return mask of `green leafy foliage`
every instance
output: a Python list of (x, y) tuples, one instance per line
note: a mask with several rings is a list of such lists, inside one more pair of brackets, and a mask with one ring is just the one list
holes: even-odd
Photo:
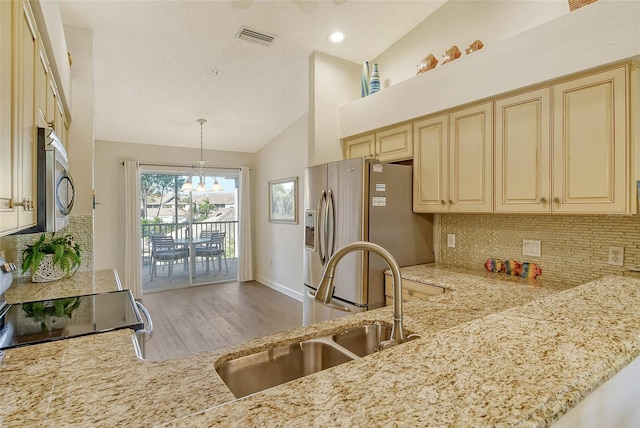
[[(49, 301), (42, 301), (22, 304), (22, 308), (27, 317), (33, 318), (34, 321), (40, 322), (41, 330), (44, 334), (50, 330), (45, 322), (48, 318), (55, 317), (59, 318), (66, 317), (71, 318), (74, 310), (79, 307), (81, 301), (79, 297), (73, 297), (71, 298), (59, 299), (48, 302)], [(51, 323), (55, 324), (55, 319), (51, 319)]]
[(22, 254), (23, 261), (22, 266), (22, 271), (23, 275), (30, 268), (32, 273), (36, 271), (42, 260), (46, 255), (53, 254), (53, 263), (63, 269), (67, 275), (72, 276), (79, 269), (81, 262), (81, 250), (79, 244), (75, 243), (71, 235), (67, 235), (56, 237), (54, 232), (48, 240), (44, 232), (37, 241), (31, 245), (27, 245)]

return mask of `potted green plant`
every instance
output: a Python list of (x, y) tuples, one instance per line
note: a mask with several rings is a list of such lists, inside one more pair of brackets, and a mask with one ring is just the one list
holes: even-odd
[(56, 237), (54, 232), (48, 240), (44, 232), (37, 241), (31, 245), (27, 245), (22, 254), (23, 261), (22, 266), (22, 274), (26, 273), (30, 268), (33, 282), (46, 282), (58, 280), (65, 276), (73, 276), (77, 271), (81, 263), (81, 250), (79, 245), (75, 243), (71, 235), (60, 236)]

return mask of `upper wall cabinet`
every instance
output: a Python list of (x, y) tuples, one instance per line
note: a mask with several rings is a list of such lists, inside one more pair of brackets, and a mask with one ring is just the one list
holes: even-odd
[(11, 132), (12, 122), (12, 85), (11, 78), (12, 62), (11, 58), (12, 50), (12, 2), (0, 1), (0, 235), (17, 229), (18, 225), (17, 209), (12, 206), (13, 194), (13, 173), (14, 155)]
[(413, 208), (415, 212), (449, 212), (449, 153), (448, 148), (449, 116), (446, 114), (414, 122), (414, 158), (413, 171), (414, 175), (413, 192)]
[(489, 102), (419, 121), (414, 123), (415, 148), (414, 165), (414, 212), (492, 212), (493, 190), (492, 168), (493, 160), (492, 138), (493, 134), (492, 103)]
[(36, 134), (36, 72), (38, 65), (38, 41), (34, 18), (27, 1), (16, 1), (11, 3), (14, 7), (14, 20), (13, 31), (14, 37), (13, 74), (12, 78), (15, 95), (13, 102), (13, 145), (17, 155), (15, 167), (16, 175), (14, 179), (14, 199), (13, 204), (18, 206), (18, 228), (22, 229), (35, 225), (37, 219), (36, 212)]
[(379, 130), (374, 133), (367, 134), (355, 137), (345, 138), (343, 142), (343, 153), (345, 159), (361, 157), (375, 158), (382, 162), (391, 162), (411, 159), (413, 156), (413, 143), (412, 124), (408, 122), (391, 127)]
[(59, 101), (55, 102), (57, 95), (53, 77), (29, 1), (25, 0), (0, 1), (0, 204), (0, 236), (19, 231), (35, 225), (37, 218), (37, 126), (46, 126), (58, 121), (60, 135), (67, 135), (69, 122)]
[(343, 154), (345, 159), (358, 158), (356, 157), (375, 158), (375, 134), (371, 133), (362, 136), (347, 138), (343, 140)]
[(628, 111), (627, 106), (628, 83), (627, 67), (623, 66), (611, 70), (587, 76), (553, 86), (554, 103), (553, 108), (554, 129), (553, 134), (553, 157), (554, 161), (553, 178), (553, 211), (564, 213), (625, 213), (628, 209), (629, 197), (629, 136), (627, 132)]
[(456, 111), (449, 114), (449, 174), (450, 212), (491, 212), (493, 207), (493, 131), (492, 102), (483, 104)]
[(546, 88), (495, 101), (495, 212), (512, 212), (547, 213), (551, 211), (550, 152), (550, 112), (549, 107), (550, 89)]

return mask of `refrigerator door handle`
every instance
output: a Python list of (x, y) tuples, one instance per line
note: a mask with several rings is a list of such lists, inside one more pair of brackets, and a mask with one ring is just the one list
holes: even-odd
[(327, 197), (327, 208), (326, 210), (327, 214), (326, 218), (325, 223), (331, 222), (331, 227), (326, 233), (327, 236), (326, 239), (327, 244), (326, 245), (327, 259), (332, 256), (335, 251), (335, 231), (336, 227), (335, 214), (335, 204), (334, 195), (332, 189), (329, 189)]
[(317, 221), (318, 229), (317, 237), (319, 258), (322, 266), (326, 263), (325, 232), (326, 227), (325, 225), (324, 212), (326, 204), (326, 192), (323, 190), (319, 199), (317, 211), (318, 215)]
[[(352, 312), (351, 309), (345, 306), (341, 306), (334, 303), (327, 303), (329, 304), (324, 304), (324, 305), (333, 309), (334, 309), (346, 312)], [(311, 291), (307, 291), (309, 297), (314, 298), (316, 293)]]

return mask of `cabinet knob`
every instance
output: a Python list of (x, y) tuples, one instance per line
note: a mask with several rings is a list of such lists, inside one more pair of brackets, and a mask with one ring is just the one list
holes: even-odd
[(441, 200), (441, 205), (445, 205), (447, 203), (443, 200)]
[(407, 293), (409, 296), (413, 296), (414, 295), (414, 291), (412, 290), (408, 290)]
[(453, 204), (453, 202), (450, 198), (448, 202), (450, 203), (448, 204)]
[(554, 201), (554, 203), (558, 204), (560, 203), (560, 199), (557, 197), (555, 197), (553, 201)]
[(545, 197), (542, 197), (540, 200), (541, 203), (543, 204), (547, 203), (547, 201)]

